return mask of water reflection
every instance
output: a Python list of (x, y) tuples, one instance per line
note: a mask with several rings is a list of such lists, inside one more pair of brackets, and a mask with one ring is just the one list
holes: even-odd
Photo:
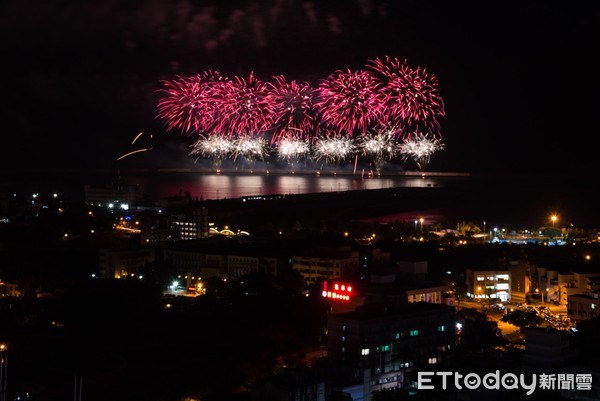
[(400, 176), (394, 177), (383, 177), (379, 176), (371, 177), (338, 176), (300, 175), (276, 175), (272, 174), (242, 175), (220, 174), (182, 174), (176, 175), (155, 176), (151, 179), (144, 179), (139, 177), (131, 182), (141, 183), (144, 192), (155, 198), (162, 198), (187, 192), (194, 198), (213, 199), (236, 198), (247, 196), (283, 194), (299, 194), (358, 190), (381, 189), (395, 187), (435, 187), (441, 185), (441, 178)]

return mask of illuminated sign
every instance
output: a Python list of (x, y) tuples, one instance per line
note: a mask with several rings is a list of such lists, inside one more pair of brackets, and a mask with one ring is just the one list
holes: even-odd
[(329, 299), (345, 301), (349, 301), (354, 294), (354, 290), (351, 284), (346, 283), (334, 282), (328, 283), (326, 280), (323, 284), (322, 296)]

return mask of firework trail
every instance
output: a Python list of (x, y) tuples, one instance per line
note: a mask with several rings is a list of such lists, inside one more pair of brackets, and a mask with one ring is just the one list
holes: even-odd
[(444, 144), (437, 138), (430, 138), (426, 135), (418, 132), (403, 140), (399, 147), (399, 151), (403, 160), (413, 159), (417, 164), (420, 171), (424, 171), (429, 162), (432, 155), (437, 151), (444, 149)]
[(379, 84), (378, 86), (385, 95), (385, 103), (389, 111), (386, 116), (387, 123), (398, 124), (404, 127), (403, 131), (422, 127), (432, 132), (436, 135), (440, 135), (440, 125), (437, 117), (445, 115), (444, 103), (439, 93), (438, 82), (436, 76), (428, 74), (422, 67), (413, 68), (395, 58), (387, 56), (383, 59), (377, 58), (368, 62), (366, 68)]
[(351, 137), (356, 133), (365, 133), (371, 125), (380, 123), (383, 111), (383, 100), (381, 92), (377, 90), (377, 83), (373, 75), (365, 72), (347, 70), (346, 72), (338, 70), (320, 83), (317, 92), (315, 105), (323, 123), (327, 126), (331, 127), (339, 133), (344, 133)]
[(215, 130), (231, 137), (236, 136), (257, 135), (269, 129), (272, 124), (272, 114), (273, 104), (267, 96), (267, 87), (264, 82), (256, 78), (252, 71), (247, 78), (236, 77), (232, 80), (217, 86), (212, 98), (216, 105), (218, 112), (218, 123)]
[(266, 96), (268, 102), (271, 106), (272, 120), (274, 127), (274, 132), (271, 141), (276, 143), (286, 137), (289, 129), (296, 130), (307, 136), (314, 130), (315, 120), (315, 109), (313, 104), (314, 92), (310, 85), (305, 82), (299, 83), (293, 80), (288, 82), (283, 75), (273, 76), (275, 83), (267, 82), (268, 92)]
[[(117, 158), (117, 160), (120, 160), (127, 157), (137, 153), (139, 153), (147, 151), (152, 150), (153, 146), (149, 146), (149, 147), (144, 148), (129, 152), (124, 154)], [(131, 143), (131, 145), (134, 145), (144, 134), (144, 132), (139, 132), (134, 138)], [(153, 136), (152, 134), (148, 134), (149, 138), (149, 144), (152, 144)]]

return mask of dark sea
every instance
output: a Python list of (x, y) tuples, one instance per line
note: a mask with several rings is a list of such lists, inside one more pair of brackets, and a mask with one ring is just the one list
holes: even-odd
[[(350, 193), (354, 191), (375, 191), (395, 188), (401, 191), (420, 191), (427, 199), (421, 208), (419, 204), (403, 205), (399, 201), (397, 218), (409, 220), (426, 215), (432, 221), (449, 217), (493, 225), (507, 224), (519, 229), (550, 225), (549, 217), (553, 214), (558, 214), (561, 227), (572, 226), (590, 228), (600, 227), (600, 214), (597, 209), (598, 185), (586, 177), (558, 175), (481, 175), (462, 172), (382, 172), (380, 176), (376, 172), (360, 170), (355, 171), (291, 172), (243, 171), (211, 172), (186, 169), (154, 169), (156, 170), (88, 171), (82, 170), (0, 173), (0, 191), (6, 196), (30, 196), (34, 193), (46, 194), (57, 193), (62, 197), (74, 200), (84, 200), (83, 186), (135, 185), (146, 200), (159, 200), (166, 197), (189, 193), (192, 197), (206, 200), (227, 199), (264, 195), (292, 195), (318, 193)], [(386, 216), (371, 216), (384, 221)], [(373, 202), (377, 202), (377, 197), (373, 195)]]

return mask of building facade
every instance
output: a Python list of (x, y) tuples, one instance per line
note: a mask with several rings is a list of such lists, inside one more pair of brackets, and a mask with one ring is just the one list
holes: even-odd
[(510, 270), (485, 270), (467, 269), (466, 274), (466, 279), (468, 295), (478, 299), (496, 299), (502, 302), (509, 301), (511, 298), (511, 285)]

